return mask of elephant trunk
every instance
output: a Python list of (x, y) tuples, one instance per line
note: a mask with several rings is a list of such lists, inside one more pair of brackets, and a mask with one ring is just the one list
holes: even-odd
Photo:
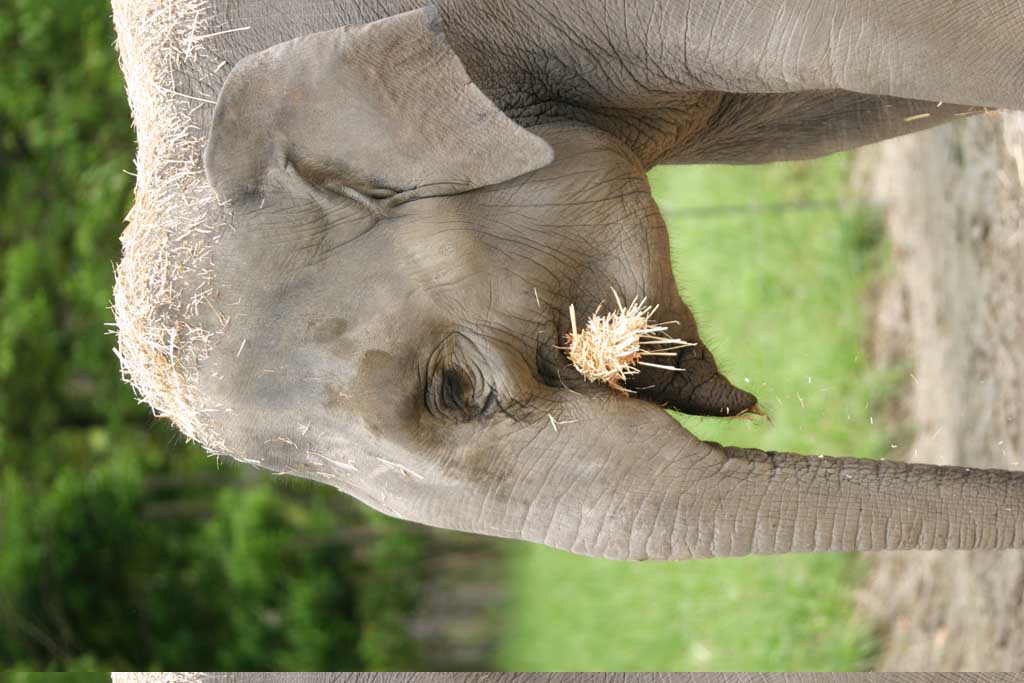
[(509, 459), (491, 456), (477, 461), (494, 470), (475, 480), (480, 484), (462, 506), (443, 495), (425, 521), (476, 532), (531, 540), (585, 555), (637, 560), (678, 560), (703, 557), (796, 552), (901, 549), (971, 549), (1024, 547), (1024, 473), (805, 455), (725, 447), (697, 439), (665, 413), (634, 399), (620, 399), (561, 429), (519, 429), (505, 441), (514, 455)]
[[(423, 479), (391, 477), (387, 511), (410, 520), (471, 532), (533, 541), (583, 555), (632, 560), (679, 560), (708, 557), (808, 552), (923, 549), (991, 549), (1024, 547), (1024, 471), (989, 470), (774, 452), (728, 447), (698, 440), (663, 411), (642, 400), (616, 397), (601, 399), (573, 399), (542, 424), (511, 423), (480, 450), (438, 466), (426, 458), (415, 464)], [(461, 495), (451, 495), (456, 482)]]
[[(696, 515), (694, 555), (740, 555), (750, 553), (922, 549), (988, 549), (1024, 547), (1024, 473), (845, 458), (837, 458), (725, 448), (716, 478), (708, 483), (709, 493), (700, 503), (701, 514)], [(709, 523), (705, 511), (714, 510)]]

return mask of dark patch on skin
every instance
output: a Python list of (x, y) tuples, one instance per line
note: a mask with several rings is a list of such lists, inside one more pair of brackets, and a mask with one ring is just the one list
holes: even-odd
[(346, 333), (349, 327), (348, 322), (340, 318), (326, 318), (328, 319), (309, 321), (306, 326), (307, 335), (313, 342), (327, 346), (332, 355), (342, 360), (350, 360), (356, 351), (356, 345), (354, 341), (346, 338)]
[[(360, 406), (359, 412), (371, 434), (377, 437), (393, 437), (397, 425), (413, 424), (418, 418), (417, 401), (418, 397), (415, 393), (402, 390), (411, 380), (415, 381), (415, 372), (405, 370), (401, 361), (390, 353), (375, 349), (364, 352), (359, 362), (356, 381), (352, 391), (354, 399), (358, 401)], [(381, 389), (381, 383), (389, 385), (387, 392)]]
[(360, 360), (359, 369), (359, 377), (374, 377), (378, 378), (387, 374), (387, 370), (393, 365), (394, 357), (389, 353), (376, 349), (372, 349), (365, 352)]
[(312, 320), (306, 323), (306, 330), (309, 338), (318, 343), (324, 343), (333, 341), (344, 335), (349, 326), (346, 320), (339, 318), (328, 318), (321, 320)]

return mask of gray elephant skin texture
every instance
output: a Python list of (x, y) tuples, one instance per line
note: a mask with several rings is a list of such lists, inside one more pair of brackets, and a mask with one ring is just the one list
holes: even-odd
[[(814, 157), (901, 135), (993, 108), (1024, 109), (1024, 3), (917, 0), (886, 6), (865, 0), (688, 1), (486, 0), (286, 2), (212, 0), (210, 26), (227, 28), (203, 45), (225, 67), (212, 76), (181, 62), (174, 81), (185, 95), (216, 83), (216, 103), (194, 102), (190, 116), (205, 138), (205, 177), (217, 196), (209, 219), (230, 225), (210, 246), (214, 290), (210, 300), (224, 324), (199, 368), (196, 391), (219, 409), (207, 418), (225, 452), (273, 471), (322, 481), (388, 514), (434, 526), (536, 542), (594, 557), (665, 560), (800, 551), (1015, 548), (1024, 545), (1024, 473), (766, 452), (699, 441), (661, 408), (726, 419), (754, 408), (756, 399), (723, 376), (678, 291), (668, 256), (668, 236), (644, 173), (664, 163), (757, 163)], [(645, 295), (692, 345), (666, 360), (676, 371), (647, 368), (629, 381), (632, 397), (583, 380), (557, 348), (569, 328), (570, 303), (584, 320), (613, 290), (627, 299)], [(198, 323), (214, 325), (213, 314), (203, 309)]]

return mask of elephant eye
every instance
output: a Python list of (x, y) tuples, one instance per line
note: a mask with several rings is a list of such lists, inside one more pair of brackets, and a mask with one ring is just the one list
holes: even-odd
[(450, 337), (433, 353), (429, 362), (425, 394), (425, 406), (431, 414), (462, 422), (489, 415), (497, 407), (496, 392), (486, 381), (476, 364), (464, 357), (457, 338)]
[(485, 385), (463, 369), (458, 367), (449, 367), (437, 372), (428, 384), (426, 391), (426, 402), (428, 410), (434, 415), (462, 422), (469, 421), (490, 414), (496, 406), (496, 394), (493, 388)]
[(441, 381), (441, 401), (448, 407), (468, 413), (470, 412), (470, 405), (472, 401), (472, 387), (463, 371), (456, 368), (451, 368), (443, 371)]

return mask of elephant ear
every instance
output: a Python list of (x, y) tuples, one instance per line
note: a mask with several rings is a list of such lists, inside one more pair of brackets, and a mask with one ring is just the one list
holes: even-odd
[(260, 193), (269, 172), (291, 166), (308, 181), (334, 188), (339, 186), (377, 197), (412, 191), (415, 196), (450, 194), (498, 183), (547, 165), (554, 157), (549, 145), (511, 120), (474, 85), (462, 64), (445, 39), (437, 10), (427, 7), (363, 25), (345, 27), (301, 37), (246, 57), (235, 66), (220, 93), (205, 155), (207, 177), (222, 199)]

